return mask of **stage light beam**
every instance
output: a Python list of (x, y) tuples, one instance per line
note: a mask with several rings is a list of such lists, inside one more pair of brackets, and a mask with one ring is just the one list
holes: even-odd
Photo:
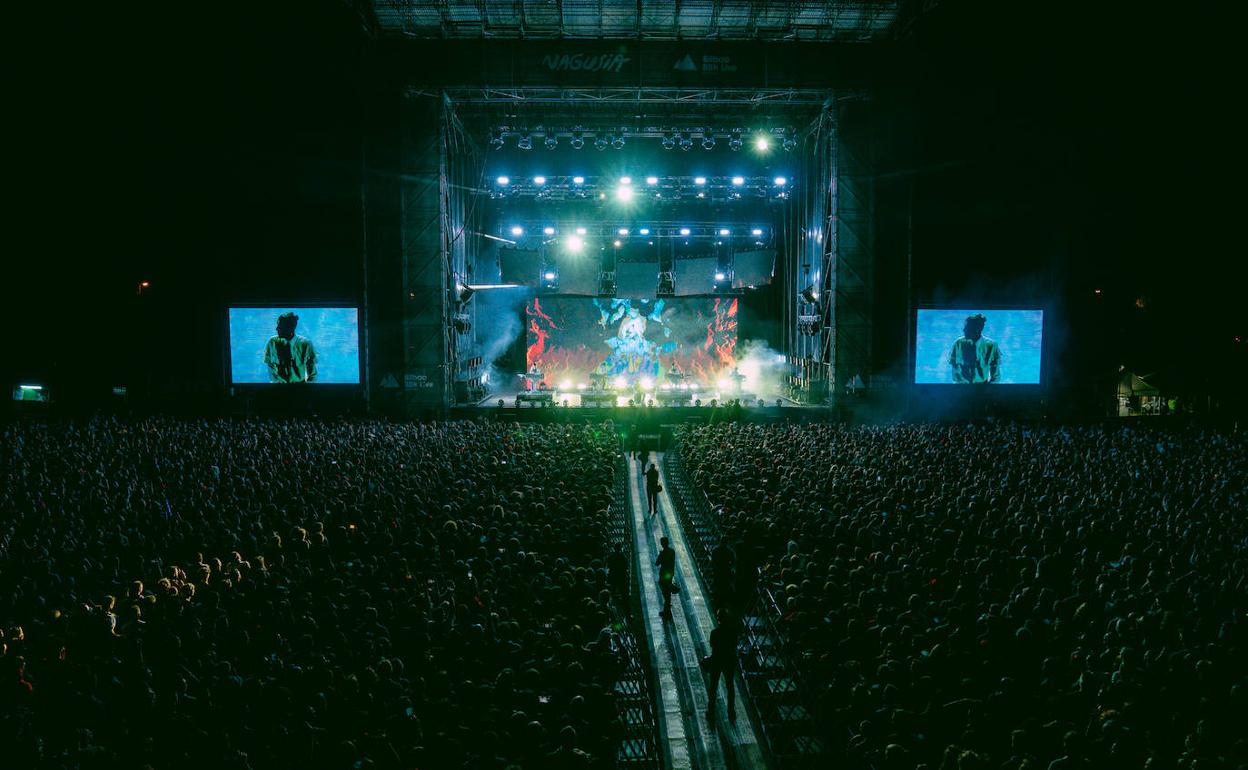
[(620, 185), (616, 190), (616, 197), (620, 202), (627, 203), (632, 201), (634, 193), (630, 185)]
[(504, 186), (509, 185), (510, 181), (509, 177), (505, 176), (498, 176), (496, 180), (497, 185)]
[(523, 235), (524, 231), (523, 227), (517, 225), (512, 227), (511, 227), (510, 231), (513, 236), (519, 236)]
[(770, 141), (766, 136), (760, 135), (754, 140), (754, 146), (757, 151), (764, 153), (768, 151), (770, 147)]
[(787, 183), (787, 179), (782, 176), (776, 176), (773, 181), (776, 187), (784, 187)]
[(645, 179), (647, 184), (652, 186), (657, 185), (659, 179), (655, 176), (649, 176)]
[(575, 236), (569, 236), (565, 241), (565, 246), (568, 251), (572, 253), (578, 253), (584, 248), (584, 242), (582, 238), (574, 235)]
[(734, 186), (742, 186), (744, 183), (744, 178), (740, 176), (734, 176), (731, 181)]

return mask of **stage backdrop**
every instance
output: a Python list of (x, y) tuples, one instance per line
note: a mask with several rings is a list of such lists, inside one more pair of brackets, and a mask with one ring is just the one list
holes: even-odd
[[(308, 382), (316, 384), (358, 384), (360, 380), (358, 309), (343, 307), (229, 307), (229, 335), (231, 382), (238, 384)], [(277, 335), (278, 318), (286, 313), (294, 313), (298, 318), (290, 341)]]
[[(982, 383), (1005, 384), (1040, 384), (1044, 311), (1035, 309), (1004, 310), (950, 309), (921, 309), (917, 311), (915, 355), (915, 384), (959, 384)], [(976, 339), (975, 328), (981, 324), (983, 328)], [(978, 317), (968, 324), (968, 319)]]
[(589, 383), (596, 373), (618, 384), (621, 378), (629, 385), (645, 378), (664, 384), (670, 371), (677, 366), (693, 382), (710, 385), (735, 367), (738, 299), (733, 297), (634, 299), (544, 296), (531, 299), (527, 306), (527, 366), (537, 367), (550, 385), (560, 387), (565, 383)]

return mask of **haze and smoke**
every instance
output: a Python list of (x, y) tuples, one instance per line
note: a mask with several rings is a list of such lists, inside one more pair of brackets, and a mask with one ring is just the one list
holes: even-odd
[(743, 389), (746, 393), (769, 401), (785, 394), (787, 389), (785, 380), (789, 370), (782, 353), (771, 348), (764, 340), (740, 340), (736, 348), (737, 368), (740, 374), (744, 376)]
[(472, 300), (476, 303), (476, 317), (475, 322), (483, 372), (488, 390), (492, 392), (511, 386), (516, 373), (494, 365), (525, 331), (522, 320), (524, 308), (534, 290), (530, 287), (480, 289)]

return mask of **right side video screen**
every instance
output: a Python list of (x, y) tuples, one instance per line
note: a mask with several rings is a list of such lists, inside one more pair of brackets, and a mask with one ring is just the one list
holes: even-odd
[(1040, 384), (1043, 328), (1043, 309), (943, 309), (919, 309), (917, 313), (914, 368), (916, 384)]

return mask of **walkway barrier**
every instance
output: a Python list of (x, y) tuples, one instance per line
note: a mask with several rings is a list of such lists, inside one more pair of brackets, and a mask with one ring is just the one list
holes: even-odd
[[(638, 639), (645, 639), (645, 633), (636, 581), (629, 579), (626, 597), (615, 596), (616, 604), (613, 610), (613, 641), (625, 665), (613, 687), (624, 735), (614, 763), (617, 768), (658, 770), (662, 764), (655, 707), (654, 675), (651, 669), (649, 655), (638, 646)], [(628, 500), (628, 468), (623, 455), (616, 457), (616, 470), (611, 503), (608, 509), (611, 546), (619, 545), (631, 570), (635, 560), (631, 515)]]
[[(802, 686), (800, 670), (779, 626), (783, 616), (769, 587), (760, 582), (754, 602), (744, 610), (737, 657), (749, 699), (759, 719), (772, 766), (778, 770), (800, 770), (827, 767), (829, 760), (820, 730), (821, 722), (816, 718), (812, 694)], [(664, 455), (664, 473), (678, 518), (705, 584), (713, 585), (712, 551), (724, 538), (710, 501), (692, 482), (684, 467), (678, 440)]]

